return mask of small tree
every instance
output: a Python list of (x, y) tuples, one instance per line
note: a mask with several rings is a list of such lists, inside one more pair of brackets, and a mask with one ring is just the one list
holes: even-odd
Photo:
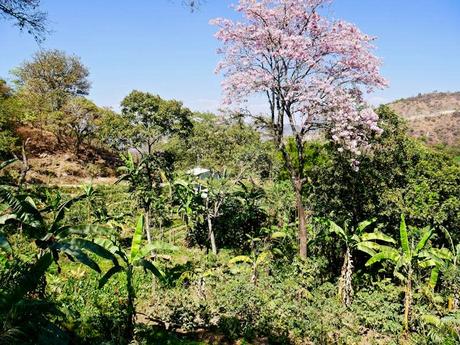
[(372, 247), (373, 253), (366, 248), (366, 252), (373, 256), (366, 262), (366, 267), (382, 261), (387, 261), (391, 263), (395, 266), (393, 273), (399, 280), (405, 284), (404, 289), (405, 296), (404, 305), (404, 317), (403, 322), (405, 331), (409, 331), (409, 324), (411, 319), (413, 292), (413, 286), (415, 278), (415, 268), (418, 266), (422, 268), (436, 267), (437, 262), (432, 259), (431, 251), (428, 247), (428, 243), (433, 234), (433, 230), (428, 228), (423, 229), (420, 239), (416, 242), (414, 238), (409, 239), (408, 230), (405, 221), (404, 215), (401, 215), (400, 230), (400, 247), (396, 248), (379, 244), (374, 242)]
[(15, 128), (18, 121), (18, 118), (22, 111), (22, 108), (18, 99), (14, 95), (11, 89), (4, 80), (0, 79), (0, 157), (10, 157), (11, 153), (17, 151), (19, 139), (15, 132)]
[[(321, 6), (329, 2), (325, 0), (269, 0), (261, 2), (249, 0), (241, 0), (236, 10), (243, 15), (245, 21), (237, 22), (226, 19), (216, 19), (211, 23), (220, 26), (216, 36), (225, 45), (219, 51), (224, 57), (217, 70), (225, 73), (223, 87), (227, 104), (249, 99), (253, 95), (261, 94), (267, 97), (269, 116), (256, 116), (244, 111), (259, 125), (267, 129), (277, 148), (282, 154), (285, 166), (289, 172), (296, 195), (296, 203), (299, 221), (300, 256), (306, 257), (307, 247), (306, 213), (301, 192), (307, 180), (303, 170), (305, 160), (304, 149), (310, 133), (325, 128), (329, 138), (340, 146), (340, 150), (346, 150), (356, 157), (367, 147), (369, 132), (381, 132), (377, 125), (377, 115), (363, 99), (363, 90), (371, 91), (375, 88), (385, 87), (386, 83), (379, 73), (380, 62), (372, 53), (373, 38), (360, 32), (354, 25), (343, 21), (331, 21), (318, 13)], [(297, 169), (287, 151), (285, 137), (293, 135), (297, 149)], [(358, 161), (353, 157), (352, 163), (357, 169)]]
[(71, 136), (74, 140), (74, 148), (76, 153), (79, 153), (81, 146), (85, 140), (90, 139), (95, 135), (99, 118), (100, 119), (102, 111), (91, 101), (82, 97), (76, 97), (69, 100), (63, 107), (63, 117), (56, 123), (56, 132)]
[[(121, 261), (115, 261), (113, 267), (109, 269), (99, 281), (99, 288), (101, 288), (117, 273), (122, 272), (126, 275), (127, 301), (127, 307), (126, 316), (127, 314), (126, 335), (128, 341), (132, 340), (134, 333), (134, 326), (136, 315), (135, 301), (136, 295), (133, 283), (133, 276), (135, 267), (142, 267), (145, 271), (147, 270), (160, 279), (163, 279), (164, 275), (147, 256), (154, 250), (158, 248), (158, 245), (152, 244), (142, 247), (142, 238), (144, 217), (140, 216), (137, 222), (136, 228), (134, 232), (129, 253), (124, 250), (120, 243), (113, 240), (99, 240), (99, 243), (109, 250), (113, 255), (117, 255)], [(167, 247), (172, 251), (173, 247)], [(163, 249), (166, 246), (162, 245)]]
[(288, 236), (285, 232), (276, 231), (263, 238), (259, 237), (254, 237), (249, 239), (251, 250), (251, 255), (240, 255), (233, 258), (229, 261), (228, 265), (233, 268), (236, 264), (243, 263), (249, 264), (251, 267), (251, 276), (250, 281), (256, 286), (259, 275), (259, 270), (261, 266), (267, 264), (272, 259), (275, 254), (282, 254), (281, 250), (276, 247), (277, 241)]
[(215, 233), (213, 226), (213, 221), (221, 215), (221, 209), (231, 193), (232, 189), (239, 180), (239, 176), (235, 179), (231, 179), (224, 170), (222, 174), (217, 174), (200, 182), (204, 188), (201, 195), (204, 201), (207, 225), (208, 225), (208, 237), (211, 245), (211, 249), (214, 254), (217, 254), (217, 247)]
[[(52, 320), (61, 314), (55, 304), (47, 300), (45, 295), (46, 279), (46, 273), (53, 262), (57, 264), (58, 272), (62, 271), (59, 264), (60, 258), (63, 254), (72, 261), (77, 261), (100, 273), (100, 268), (98, 264), (89, 254), (94, 254), (100, 257), (116, 262), (116, 256), (89, 238), (102, 232), (102, 228), (94, 225), (71, 225), (63, 223), (66, 210), (78, 201), (86, 197), (86, 193), (66, 202), (61, 202), (59, 197), (55, 198), (42, 209), (38, 209), (33, 200), (27, 195), (16, 194), (10, 188), (0, 186), (0, 203), (7, 205), (6, 211), (4, 205), (0, 204), (0, 209), (5, 212), (0, 218), (0, 258), (3, 262), (2, 251), (6, 252), (8, 263), (2, 270), (2, 280), (6, 278), (8, 282), (2, 286), (2, 293), (0, 297), (1, 322), (0, 331), (0, 343), (43, 343), (35, 336), (46, 334), (49, 338), (61, 343), (67, 336)], [(23, 253), (9, 244), (6, 235), (1, 234), (5, 228), (5, 233), (11, 228), (22, 231), (34, 241), (37, 248), (35, 260), (26, 263), (22, 261)]]
[(145, 231), (149, 243), (151, 243), (150, 221), (151, 211), (151, 207), (154, 202), (160, 200), (163, 192), (163, 183), (167, 182), (168, 176), (170, 176), (172, 169), (172, 158), (170, 154), (166, 152), (157, 152), (150, 154), (146, 154), (137, 159), (130, 153), (121, 156), (125, 165), (119, 169), (124, 173), (118, 178), (117, 183), (124, 181), (129, 183), (131, 192), (133, 192), (140, 206), (144, 210), (145, 218)]
[(90, 83), (88, 79), (89, 73), (88, 69), (83, 65), (79, 57), (72, 55), (68, 55), (64, 52), (59, 50), (44, 50), (36, 53), (31, 61), (27, 61), (13, 71), (16, 77), (16, 82), (23, 92), (32, 94), (37, 96), (41, 99), (45, 99), (49, 102), (51, 111), (61, 111), (67, 100), (71, 97), (87, 95), (89, 93)]
[(191, 111), (183, 106), (181, 102), (174, 100), (164, 100), (160, 96), (140, 91), (132, 91), (129, 95), (125, 97), (121, 103), (121, 117), (123, 121), (113, 134), (115, 136), (119, 138), (119, 143), (122, 147), (127, 149), (134, 148), (142, 155), (146, 153), (150, 154), (154, 153), (154, 147), (163, 143), (173, 136), (184, 138), (188, 136), (192, 128), (192, 124), (190, 120), (191, 115)]
[(375, 248), (375, 240), (391, 243), (396, 243), (392, 238), (378, 231), (375, 231), (371, 233), (364, 233), (364, 230), (369, 226), (374, 223), (375, 220), (367, 220), (359, 223), (356, 229), (350, 228), (346, 223), (342, 228), (330, 219), (329, 223), (331, 232), (335, 233), (344, 242), (345, 246), (344, 257), (339, 280), (339, 288), (338, 294), (341, 301), (344, 305), (348, 307), (351, 305), (354, 293), (352, 284), (353, 268), (353, 259), (352, 252), (356, 249), (372, 254), (376, 254), (373, 248)]

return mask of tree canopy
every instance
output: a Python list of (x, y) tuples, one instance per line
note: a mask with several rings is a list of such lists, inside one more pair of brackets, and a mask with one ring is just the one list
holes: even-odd
[(88, 95), (91, 85), (88, 78), (89, 72), (87, 68), (82, 63), (79, 57), (73, 55), (69, 55), (62, 51), (58, 50), (44, 50), (36, 53), (30, 61), (26, 61), (13, 72), (16, 78), (15, 82), (23, 91), (37, 96), (43, 99), (47, 99), (50, 103), (52, 111), (60, 110), (69, 97)]
[(113, 128), (107, 128), (106, 131), (112, 142), (120, 148), (128, 149), (133, 148), (141, 152), (152, 153), (156, 145), (164, 144), (169, 139), (173, 137), (179, 137), (183, 139), (189, 135), (192, 129), (192, 124), (191, 120), (192, 112), (187, 108), (183, 106), (182, 102), (174, 100), (164, 100), (160, 96), (145, 92), (135, 90), (125, 97), (121, 103), (121, 115), (111, 114), (115, 121), (106, 124)]

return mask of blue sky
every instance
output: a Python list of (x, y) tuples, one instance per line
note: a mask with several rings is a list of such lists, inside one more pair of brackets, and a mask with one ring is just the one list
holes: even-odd
[[(82, 0), (76, 1), (42, 0), (42, 9), (48, 12), (53, 32), (42, 45), (43, 48), (60, 49), (80, 56), (84, 64), (90, 69), (92, 85), (90, 97), (99, 105), (117, 108), (122, 98), (134, 89), (156, 93), (165, 98), (181, 99), (191, 110), (214, 111), (218, 108), (220, 97), (220, 78), (213, 73), (219, 56), (215, 53), (218, 43), (213, 36), (215, 29), (208, 24), (209, 19), (216, 17), (236, 17), (229, 5), (237, 0), (207, 0), (198, 12), (191, 13), (180, 4), (182, 0)], [(460, 91), (460, 0), (336, 0), (329, 11), (331, 16), (356, 23), (365, 33), (378, 36), (376, 54), (385, 61), (381, 72), (390, 82), (390, 88), (371, 95), (369, 100), (375, 104), (430, 91)], [(2, 21), (0, 25), (0, 77), (7, 78), (10, 70), (32, 55), (39, 47), (27, 33), (21, 33), (8, 22)]]

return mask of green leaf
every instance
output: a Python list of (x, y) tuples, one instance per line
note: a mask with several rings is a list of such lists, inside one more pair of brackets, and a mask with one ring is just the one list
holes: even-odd
[[(364, 241), (357, 244), (357, 249), (367, 253), (371, 255), (371, 256), (378, 252), (389, 251), (391, 251), (395, 249), (389, 246), (379, 244), (375, 242), (369, 241)], [(373, 251), (373, 254), (369, 253)]]
[(376, 246), (375, 245), (379, 246), (379, 245), (373, 242), (368, 242), (364, 241), (366, 242), (361, 242), (357, 243), (356, 248), (361, 251), (370, 255), (371, 256), (375, 255), (375, 254), (379, 251), (372, 247)]
[(117, 245), (116, 246), (112, 240), (101, 238), (98, 238), (94, 239), (94, 242), (105, 248), (105, 249), (109, 251), (113, 254), (115, 254), (119, 251), (119, 247)]
[(12, 252), (12, 249), (10, 245), (10, 244), (7, 239), (4, 235), (0, 234), (0, 249), (1, 249), (9, 254), (13, 253)]
[(15, 158), (13, 159), (7, 160), (3, 162), (0, 163), (0, 170), (1, 170), (12, 164), (18, 160), (19, 159)]
[(76, 260), (94, 270), (99, 273), (101, 273), (100, 268), (97, 263), (93, 260), (79, 248), (73, 247), (70, 243), (62, 242), (58, 242), (49, 247), (52, 250), (57, 250), (65, 253)]
[(371, 233), (363, 233), (361, 237), (363, 241), (371, 241), (376, 240), (391, 243), (396, 244), (396, 241), (391, 237), (383, 233), (378, 231), (375, 231)]
[(110, 268), (99, 281), (98, 289), (99, 287), (99, 289), (103, 287), (113, 275), (123, 270), (123, 267), (118, 265)]
[(135, 259), (139, 256), (140, 247), (142, 239), (144, 224), (144, 217), (142, 214), (138, 219), (137, 223), (136, 228), (133, 235), (130, 254), (130, 261), (133, 263)]
[(0, 201), (5, 201), (11, 208), (13, 215), (14, 213), (19, 221), (24, 224), (34, 228), (44, 228), (44, 223), (43, 218), (41, 214), (36, 207), (33, 206), (33, 202), (29, 202), (13, 194), (8, 188), (4, 187), (0, 187)]
[(71, 247), (88, 250), (89, 251), (105, 259), (110, 260), (114, 263), (115, 266), (119, 265), (116, 256), (108, 250), (102, 246), (94, 242), (85, 239), (79, 238), (73, 238), (67, 243), (69, 243)]
[[(444, 226), (440, 226), (441, 231), (442, 231), (446, 238), (449, 242), (451, 249), (451, 250), (455, 257), (456, 250), (452, 237), (450, 233)], [(460, 245), (460, 244), (458, 245), (459, 247)]]
[(270, 236), (271, 239), (275, 239), (284, 238), (288, 235), (286, 233), (281, 231), (278, 231), (273, 233)]
[(34, 200), (29, 196), (28, 196), (23, 200), (26, 202), (30, 204), (33, 208), (38, 210), (38, 209)]
[(0, 203), (0, 213), (3, 213), (11, 207), (6, 203)]
[(260, 253), (256, 260), (255, 264), (258, 266), (259, 265), (265, 262), (267, 262), (271, 254), (270, 251), (265, 251), (261, 253)]
[(400, 280), (402, 282), (404, 282), (406, 280), (405, 276), (401, 274), (401, 273), (396, 270), (395, 269), (393, 273), (394, 275), (394, 276)]
[(428, 259), (421, 261), (418, 263), (419, 267), (424, 268), (432, 267), (436, 267), (438, 265), (438, 261), (432, 258), (431, 258), (429, 259)]
[(364, 265), (369, 266), (373, 264), (384, 260), (388, 260), (393, 262), (397, 262), (398, 261), (400, 256), (398, 252), (397, 251), (393, 249), (394, 250), (388, 250), (380, 252), (371, 257), (366, 263), (367, 264)]
[(347, 236), (344, 230), (334, 222), (331, 220), (329, 220), (329, 222), (330, 228), (329, 226), (330, 231), (340, 236), (345, 241), (347, 241)]
[(113, 230), (108, 227), (95, 224), (87, 224), (89, 225), (68, 226), (64, 226), (57, 229), (56, 228), (55, 237), (64, 239), (70, 235), (89, 236), (105, 235), (109, 235)]
[(360, 233), (366, 229), (369, 225), (373, 224), (376, 220), (376, 218), (371, 219), (367, 220), (359, 223), (357, 227), (357, 231)]
[(285, 254), (280, 250), (282, 249), (277, 248), (273, 248), (272, 251), (273, 253), (279, 255), (279, 256), (283, 256)]
[(422, 317), (421, 318), (424, 323), (432, 325), (436, 327), (439, 327), (441, 324), (441, 320), (437, 316), (430, 314), (424, 314), (420, 316)]
[(12, 220), (17, 220), (17, 216), (14, 214), (5, 214), (7, 215), (0, 216), (0, 225), (5, 225), (7, 221)]
[(143, 259), (139, 259), (134, 262), (135, 267), (136, 266), (143, 267), (143, 268), (152, 272), (153, 274), (154, 275), (161, 280), (165, 279), (164, 278), (164, 273), (159, 270), (151, 261)]
[(80, 250), (75, 249), (71, 250), (66, 250), (64, 251), (73, 257), (78, 261), (99, 273), (101, 273), (101, 270), (98, 264), (82, 251)]
[(430, 229), (424, 233), (422, 237), (418, 243), (415, 250), (415, 254), (416, 254), (425, 247), (426, 244), (432, 235), (433, 233), (434, 232)]
[(436, 267), (432, 269), (430, 276), (429, 282), (429, 286), (433, 289), (435, 288), (438, 280), (439, 274), (439, 269), (440, 268)]
[(230, 259), (228, 263), (230, 266), (234, 264), (243, 262), (251, 264), (253, 263), (253, 260), (248, 256), (242, 255), (234, 257), (235, 258)]
[(401, 247), (403, 251), (404, 255), (408, 256), (409, 258), (411, 255), (409, 245), (407, 229), (404, 216), (402, 213), (401, 217), (400, 228), (400, 235)]
[(449, 249), (445, 248), (431, 248), (429, 251), (430, 254), (437, 258), (450, 261), (451, 260), (453, 260), (453, 255), (451, 251)]
[(65, 213), (72, 205), (81, 200), (87, 197), (84, 193), (81, 195), (73, 198), (64, 203), (59, 206), (57, 212), (50, 230), (51, 233), (55, 233), (59, 228), (59, 222), (64, 218), (65, 214)]

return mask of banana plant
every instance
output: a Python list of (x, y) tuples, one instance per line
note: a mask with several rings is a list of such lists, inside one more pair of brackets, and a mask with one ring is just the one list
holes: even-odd
[[(18, 335), (30, 334), (31, 330), (51, 335), (50, 330), (55, 331), (60, 330), (47, 317), (55, 315), (58, 311), (54, 304), (47, 301), (43, 294), (38, 288), (46, 285), (46, 272), (53, 262), (57, 263), (58, 271), (61, 270), (59, 263), (60, 256), (64, 255), (73, 261), (79, 261), (97, 272), (101, 272), (99, 265), (87, 254), (91, 253), (103, 258), (116, 262), (116, 256), (98, 244), (83, 237), (102, 230), (93, 226), (80, 226), (64, 225), (63, 222), (66, 210), (85, 196), (79, 196), (61, 204), (59, 198), (55, 198), (53, 203), (44, 208), (39, 209), (31, 197), (26, 195), (16, 195), (11, 188), (0, 188), (0, 202), (4, 202), (8, 206), (0, 220), (0, 228), (5, 227), (17, 226), (26, 231), (29, 237), (33, 239), (38, 249), (35, 262), (30, 265), (28, 270), (21, 275), (20, 279), (14, 287), (0, 296), (0, 314), (4, 315), (6, 321), (0, 328), (0, 343), (25, 343), (31, 339), (18, 339)], [(14, 258), (11, 262), (18, 262), (19, 258), (14, 256), (15, 252), (8, 242), (5, 236), (0, 236), (0, 248)], [(54, 334), (55, 337), (61, 339), (62, 334)]]
[(114, 239), (99, 239), (97, 242), (119, 258), (115, 263), (102, 277), (99, 281), (99, 288), (102, 288), (112, 277), (118, 273), (123, 273), (126, 275), (127, 301), (127, 316), (126, 335), (128, 339), (132, 339), (134, 332), (134, 326), (136, 315), (135, 303), (136, 295), (133, 283), (133, 276), (136, 267), (142, 268), (146, 271), (150, 271), (154, 276), (161, 280), (164, 280), (164, 274), (148, 256), (154, 251), (159, 249), (171, 251), (177, 249), (173, 246), (169, 246), (162, 243), (153, 243), (142, 246), (142, 238), (144, 226), (144, 215), (139, 217), (132, 239), (129, 253), (124, 250), (119, 242)]
[(437, 268), (437, 261), (433, 259), (432, 250), (428, 248), (429, 241), (435, 232), (428, 227), (421, 230), (420, 240), (416, 241), (415, 236), (409, 237), (408, 231), (405, 220), (404, 215), (401, 215), (401, 219), (399, 229), (400, 238), (399, 247), (392, 247), (375, 243), (369, 248), (373, 251), (365, 251), (372, 256), (366, 263), (366, 266), (370, 266), (376, 263), (386, 261), (394, 265), (393, 275), (397, 278), (404, 284), (404, 294), (405, 292), (403, 325), (406, 332), (409, 330), (409, 326), (411, 319), (413, 292), (413, 288), (415, 272), (414, 271), (417, 266), (421, 268)]
[(134, 193), (139, 205), (143, 209), (145, 216), (145, 221), (144, 223), (146, 236), (149, 243), (152, 243), (152, 238), (150, 230), (151, 207), (155, 202), (159, 200), (164, 192), (165, 187), (169, 187), (169, 183), (168, 178), (172, 169), (172, 160), (169, 154), (163, 152), (159, 152), (141, 155), (137, 162), (129, 151), (127, 155), (121, 155), (124, 165), (118, 170), (123, 173), (119, 178), (116, 183), (126, 181), (129, 185), (130, 192)]
[[(0, 249), (8, 253), (11, 253), (11, 247), (5, 235), (0, 232)], [(18, 160), (17, 158), (13, 158), (2, 162), (0, 164), (0, 172), (8, 166), (14, 163)], [(1, 198), (0, 199), (0, 214), (2, 214), (9, 208), (8, 204), (4, 203), (3, 202)], [(5, 221), (9, 219), (8, 215), (3, 215), (1, 216), (0, 217), (0, 226), (5, 223)], [(0, 182), (0, 188), (7, 188), (7, 185), (2, 185)]]
[(378, 231), (367, 233), (364, 232), (369, 226), (375, 222), (375, 219), (371, 219), (359, 223), (356, 228), (350, 228), (346, 222), (343, 227), (341, 227), (331, 220), (329, 220), (329, 230), (333, 233), (337, 235), (340, 240), (344, 243), (345, 247), (342, 267), (338, 287), (338, 294), (342, 304), (348, 307), (351, 305), (353, 299), (354, 291), (352, 283), (353, 269), (353, 259), (352, 252), (356, 249), (370, 253), (374, 253), (375, 243), (371, 241), (381, 241), (389, 243), (396, 243), (392, 238)]
[(448, 307), (449, 311), (457, 311), (460, 307), (460, 243), (455, 245), (452, 237), (449, 231), (445, 227), (441, 226), (440, 229), (443, 233), (449, 244), (450, 250), (443, 248), (444, 252), (442, 254), (447, 254), (447, 256), (443, 257), (444, 261), (444, 265), (441, 267), (441, 271), (444, 276), (444, 282), (451, 295), (448, 298)]
[(251, 275), (250, 282), (257, 286), (257, 282), (259, 275), (259, 268), (268, 262), (272, 259), (274, 254), (282, 255), (281, 249), (274, 247), (277, 240), (285, 238), (287, 235), (285, 232), (277, 231), (264, 238), (255, 237), (250, 239), (251, 246), (252, 250), (251, 255), (240, 255), (233, 258), (229, 260), (228, 264), (230, 268), (234, 268), (236, 264), (241, 264), (241, 263), (250, 265), (251, 269)]
[(185, 225), (187, 233), (193, 228), (195, 223), (203, 220), (203, 214), (205, 210), (199, 193), (195, 187), (196, 183), (182, 179), (178, 179), (174, 181), (173, 186), (174, 193), (173, 194), (174, 203), (176, 204), (176, 211), (179, 216), (182, 220)]
[(428, 288), (432, 293), (437, 283), (439, 275), (442, 274), (444, 277), (443, 281), (447, 292), (449, 293), (448, 300), (448, 310), (454, 312), (458, 310), (460, 303), (460, 243), (456, 247), (452, 244), (451, 249), (445, 248), (431, 248), (431, 250), (425, 254), (427, 258), (426, 262), (433, 266), (428, 284)]
[[(0, 188), (0, 202), (5, 202), (9, 207), (9, 211), (0, 218), (0, 227), (10, 224), (15, 224), (21, 227), (34, 241), (40, 252), (39, 256), (43, 256), (47, 251), (51, 254), (60, 272), (59, 259), (61, 253), (73, 261), (77, 261), (100, 273), (102, 272), (99, 266), (88, 254), (89, 252), (108, 260), (116, 260), (113, 254), (93, 241), (85, 238), (89, 235), (94, 235), (106, 230), (100, 226), (90, 225), (68, 225), (63, 223), (64, 217), (66, 212), (72, 205), (86, 197), (86, 193), (59, 204), (40, 209), (37, 207), (33, 199), (29, 196), (15, 195), (10, 189), (4, 188)], [(6, 242), (6, 238), (3, 235), (0, 239), (1, 248), (5, 250), (10, 251)]]
[(444, 266), (444, 270), (443, 273), (446, 278), (447, 275), (450, 279), (444, 279), (449, 282), (447, 284), (450, 291), (451, 295), (448, 300), (448, 309), (451, 311), (457, 311), (460, 307), (460, 244), (457, 244), (454, 248), (451, 256), (447, 267)]
[(9, 279), (11, 286), (3, 291), (0, 297), (0, 313), (2, 321), (0, 324), (0, 344), (44, 344), (67, 343), (69, 339), (65, 332), (55, 325), (52, 320), (62, 315), (55, 304), (51, 301), (47, 300), (42, 294), (45, 273), (53, 261), (51, 253), (47, 252), (37, 259), (35, 262), (28, 264), (20, 263), (28, 269), (23, 271), (18, 269), (17, 260), (13, 267), (9, 269), (10, 273), (2, 279)]

